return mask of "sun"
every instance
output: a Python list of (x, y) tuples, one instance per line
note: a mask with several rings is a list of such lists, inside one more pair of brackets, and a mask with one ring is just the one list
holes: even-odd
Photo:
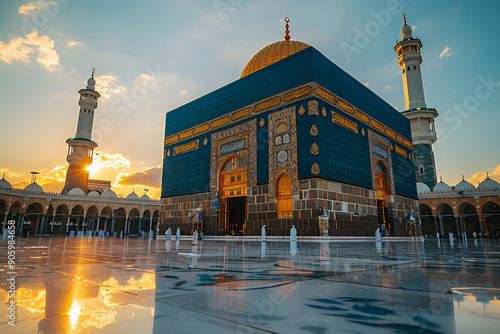
[(92, 164), (88, 166), (85, 169), (92, 175), (96, 175), (94, 174), (102, 168), (96, 163), (92, 163)]

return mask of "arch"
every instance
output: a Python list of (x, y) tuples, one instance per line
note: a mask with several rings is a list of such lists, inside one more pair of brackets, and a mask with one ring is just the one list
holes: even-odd
[(112, 220), (113, 210), (108, 206), (107, 206), (101, 210), (99, 230), (103, 230), (106, 231), (111, 234), (113, 232), (112, 229)]
[(292, 179), (285, 173), (281, 173), (278, 177), (276, 183), (276, 196), (277, 204), (278, 218), (292, 218), (293, 214), (293, 209), (292, 186)]
[(2, 232), (5, 227), (3, 224), (4, 221), (6, 217), (4, 217), (8, 214), (7, 207), (7, 203), (5, 200), (1, 199), (0, 200), (0, 221), (2, 224)]
[(479, 233), (481, 229), (479, 221), (479, 217), (476, 208), (470, 202), (465, 202), (460, 205), (458, 209), (460, 222), (461, 222), (461, 226), (463, 230), (468, 236), (472, 236), (474, 232)]
[(69, 216), (68, 214), (69, 210), (67, 205), (63, 204), (59, 204), (61, 205), (58, 205), (53, 213), (54, 214), (50, 223), (51, 227), (50, 233), (53, 235), (59, 235), (64, 234), (68, 225), (68, 220)]
[(90, 216), (98, 216), (98, 211), (97, 207), (93, 205), (94, 206), (92, 206), (87, 209), (87, 214), (85, 215)]
[(142, 227), (142, 225), (141, 227), (142, 219), (138, 218), (140, 217), (140, 213), (138, 209), (136, 208), (132, 208), (129, 212), (129, 217), (127, 229), (127, 234), (139, 234)]
[(115, 220), (114, 228), (114, 232), (115, 230), (119, 236), (122, 231), (123, 231), (124, 235), (126, 233), (125, 229), (126, 227), (127, 217), (127, 213), (126, 211), (122, 206), (114, 211), (114, 222)]
[(27, 235), (29, 230), (31, 236), (32, 235), (38, 232), (40, 227), (41, 222), (43, 213), (43, 206), (38, 202), (32, 202), (26, 209), (26, 213), (22, 228), (22, 235)]
[(101, 210), (101, 216), (112, 216), (113, 211), (112, 211), (111, 207), (107, 206)]
[(87, 209), (85, 220), (85, 224), (88, 228), (90, 231), (94, 231), (97, 227), (98, 221), (98, 210), (96, 206), (93, 205)]
[(143, 212), (143, 216), (144, 218), (148, 218), (151, 217), (151, 213), (149, 209), (148, 209)]
[(438, 218), (440, 223), (440, 229), (443, 233), (442, 232), (443, 237), (448, 237), (450, 233), (454, 233), (455, 237), (458, 232), (458, 228), (453, 210), (451, 206), (445, 203), (441, 203), (437, 209)]
[(58, 206), (56, 210), (56, 215), (67, 215), (69, 211), (68, 207), (64, 204), (62, 204)]
[[(419, 213), (422, 224), (422, 233), (425, 235), (435, 235), (437, 231), (436, 230), (434, 217), (432, 213), (432, 210), (428, 205), (424, 204), (420, 204), (419, 207)], [(441, 231), (440, 234), (442, 234)]]
[(487, 233), (492, 239), (500, 239), (500, 204), (490, 201), (483, 205), (482, 210), (482, 216), (483, 222), (482, 226), (485, 234)]

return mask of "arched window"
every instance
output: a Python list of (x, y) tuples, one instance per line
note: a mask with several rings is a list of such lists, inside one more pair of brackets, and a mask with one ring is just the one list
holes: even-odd
[(419, 167), (419, 175), (424, 175), (424, 168), (421, 164)]
[(405, 73), (405, 69), (403, 67), (402, 71), (403, 75)]
[(413, 70), (417, 70), (417, 68), (415, 64), (413, 67)]
[(407, 69), (407, 71), (410, 71), (410, 66), (408, 66)]

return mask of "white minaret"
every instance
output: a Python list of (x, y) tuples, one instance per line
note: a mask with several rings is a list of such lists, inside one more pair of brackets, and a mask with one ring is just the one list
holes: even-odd
[(412, 36), (412, 29), (406, 22), (406, 15), (403, 13), (404, 21), (404, 25), (401, 30), (402, 37), (400, 42), (398, 42), (394, 48), (398, 55), (398, 64), (402, 70), (405, 101), (405, 110), (416, 108), (426, 108), (420, 65), (422, 62), (422, 56), (420, 52), (422, 45), (421, 41)]
[(81, 188), (85, 193), (87, 192), (88, 178), (89, 174), (86, 168), (92, 163), (93, 153), (93, 149), (98, 146), (97, 143), (91, 140), (94, 112), (97, 107), (100, 94), (95, 89), (94, 69), (93, 68), (91, 78), (88, 79), (86, 88), (79, 91), (80, 96), (79, 103), (80, 108), (79, 115), (75, 137), (67, 140), (68, 148), (67, 158), (66, 159), (69, 164), (66, 177), (66, 181), (62, 193), (66, 193), (74, 188)]
[(401, 113), (410, 120), (414, 153), (414, 161), (416, 177), (417, 180), (426, 184), (432, 189), (436, 183), (436, 171), (432, 145), (437, 139), (434, 122), (434, 120), (438, 115), (437, 109), (431, 108), (427, 108), (424, 96), (423, 84), (420, 65), (423, 60), (420, 51), (422, 44), (420, 40), (412, 36), (412, 28), (406, 23), (406, 14), (403, 14), (404, 20), (404, 25), (401, 30), (401, 41), (398, 41), (394, 49), (398, 55), (398, 64), (401, 69), (403, 82), (405, 102), (405, 110)]

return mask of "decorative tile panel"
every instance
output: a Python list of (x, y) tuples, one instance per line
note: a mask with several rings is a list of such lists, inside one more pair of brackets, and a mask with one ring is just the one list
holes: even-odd
[(257, 179), (257, 138), (256, 134), (257, 120), (253, 120), (234, 127), (212, 134), (211, 139), (211, 152), (210, 175), (210, 187), (211, 191), (217, 191), (219, 186), (218, 181), (219, 171), (223, 164), (230, 156), (235, 155), (239, 156), (245, 163), (247, 167), (247, 186), (255, 186)]
[(295, 107), (291, 107), (268, 115), (269, 134), (269, 191), (271, 196), (276, 196), (276, 180), (285, 172), (291, 179), (292, 194), (298, 194), (298, 181), (296, 125)]
[(386, 179), (389, 184), (390, 193), (395, 195), (395, 190), (393, 170), (391, 154), (390, 149), (390, 143), (388, 139), (368, 129), (368, 137), (369, 143), (370, 157), (372, 180), (372, 185), (373, 189), (377, 189), (376, 180), (376, 172), (379, 161), (386, 167), (388, 175), (386, 175)]

